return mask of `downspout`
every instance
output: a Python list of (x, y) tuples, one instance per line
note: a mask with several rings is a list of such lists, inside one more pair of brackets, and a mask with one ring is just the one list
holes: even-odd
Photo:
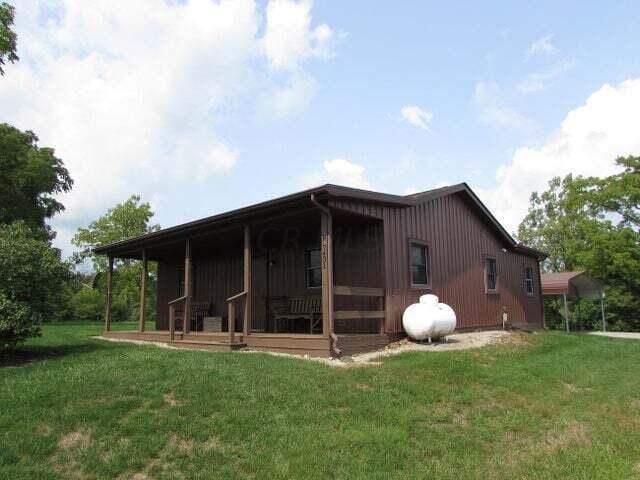
[[(341, 356), (342, 350), (338, 348), (338, 337), (334, 334), (333, 316), (333, 312), (329, 312), (329, 336), (332, 342), (332, 346), (331, 350), (335, 353), (336, 356)], [(330, 216), (331, 214), (330, 210), (325, 206), (321, 204), (316, 200), (315, 195), (313, 192), (310, 196), (310, 199), (313, 204), (320, 209), (323, 214)]]

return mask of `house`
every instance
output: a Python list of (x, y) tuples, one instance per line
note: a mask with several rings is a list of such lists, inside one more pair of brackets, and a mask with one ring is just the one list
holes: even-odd
[(115, 258), (140, 259), (145, 266), (141, 283), (145, 285), (148, 260), (158, 263), (156, 331), (144, 331), (144, 308), (137, 332), (115, 332), (110, 330), (110, 286), (105, 317), (105, 336), (158, 341), (212, 350), (253, 349), (330, 356), (349, 354), (379, 348), (403, 336), (402, 315), (405, 308), (426, 293), (433, 293), (456, 310), (459, 330), (502, 328), (504, 312), (511, 324), (541, 328), (543, 320), (539, 263), (544, 254), (515, 242), (465, 183), (410, 195), (399, 196), (332, 185), (327, 185), (96, 248), (96, 253), (109, 255), (109, 286)]

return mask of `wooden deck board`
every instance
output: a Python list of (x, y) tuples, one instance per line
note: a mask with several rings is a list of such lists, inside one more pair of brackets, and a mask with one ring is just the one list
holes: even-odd
[[(241, 333), (236, 334), (234, 343), (229, 344), (227, 332), (201, 334), (176, 332), (175, 339), (171, 343), (168, 331), (150, 331), (146, 332), (130, 331), (112, 331), (105, 333), (106, 337), (116, 339), (156, 342), (183, 348), (203, 349), (211, 351), (228, 351), (246, 348), (253, 350), (295, 354), (319, 357), (330, 357), (330, 342), (328, 338), (315, 334), (294, 334), (252, 333), (245, 338)], [(350, 355), (382, 348), (392, 340), (386, 334), (343, 334), (338, 336), (338, 344), (344, 355)]]

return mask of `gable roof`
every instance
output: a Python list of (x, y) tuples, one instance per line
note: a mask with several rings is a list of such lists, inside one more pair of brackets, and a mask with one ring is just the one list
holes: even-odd
[(477, 209), (481, 215), (505, 242), (513, 249), (522, 253), (542, 259), (547, 256), (543, 253), (517, 243), (492, 214), (466, 183), (461, 183), (455, 185), (429, 190), (423, 192), (402, 196), (330, 184), (326, 184), (245, 207), (218, 214), (128, 239), (96, 247), (93, 252), (100, 254), (105, 254), (132, 247), (153, 240), (187, 234), (191, 232), (205, 228), (215, 228), (216, 226), (246, 219), (308, 200), (313, 196), (321, 200), (329, 197), (336, 198), (346, 198), (398, 208), (409, 207), (430, 200), (459, 193), (465, 195)]

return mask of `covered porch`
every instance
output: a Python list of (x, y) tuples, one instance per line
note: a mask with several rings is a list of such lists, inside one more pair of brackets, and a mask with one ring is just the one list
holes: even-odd
[[(384, 246), (382, 219), (326, 207), (324, 203), (312, 196), (303, 201), (266, 212), (256, 212), (203, 225), (187, 224), (115, 244), (110, 248), (102, 247), (109, 257), (108, 286), (105, 319), (105, 337), (160, 342), (183, 347), (222, 351), (242, 349), (262, 350), (319, 356), (338, 356), (381, 347), (389, 342), (385, 333)], [(137, 331), (111, 331), (111, 301), (114, 260), (120, 258), (139, 259), (143, 266), (140, 282), (140, 321)], [(155, 330), (145, 332), (145, 299), (149, 264), (152, 260), (158, 264), (156, 319)]]

